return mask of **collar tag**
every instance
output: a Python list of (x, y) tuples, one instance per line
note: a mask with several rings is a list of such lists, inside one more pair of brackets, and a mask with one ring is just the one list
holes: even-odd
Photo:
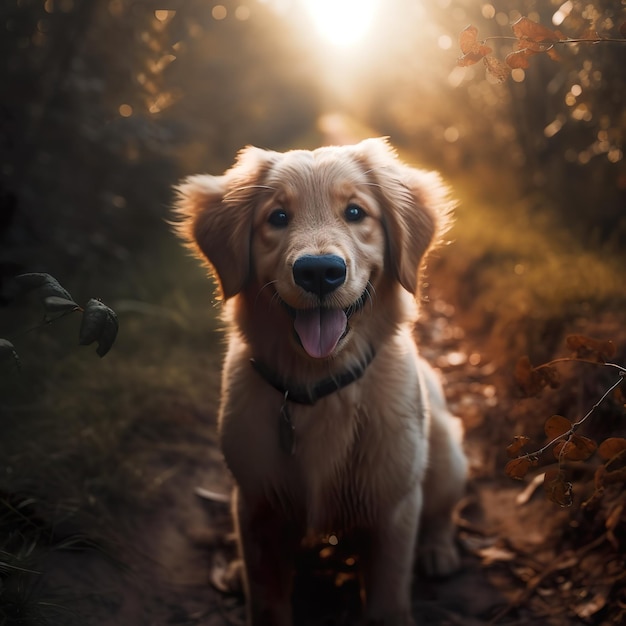
[(288, 455), (293, 456), (296, 450), (296, 441), (295, 428), (288, 410), (288, 404), (287, 404), (289, 392), (285, 391), (283, 403), (280, 409), (279, 422), (279, 439), (282, 450)]

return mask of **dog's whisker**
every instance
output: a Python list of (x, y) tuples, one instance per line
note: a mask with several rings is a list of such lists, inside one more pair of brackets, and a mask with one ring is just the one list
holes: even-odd
[(369, 280), (364, 293), (365, 298), (369, 301), (370, 307), (370, 312), (373, 311), (374, 305), (374, 300), (376, 296), (376, 291), (374, 286)]
[[(256, 308), (258, 301), (258, 300), (262, 293), (265, 289), (270, 287), (278, 281), (274, 280), (266, 283), (260, 288), (256, 295), (254, 303), (254, 307)], [(270, 298), (270, 302), (276, 298), (279, 298), (277, 292), (274, 292), (271, 299)]]

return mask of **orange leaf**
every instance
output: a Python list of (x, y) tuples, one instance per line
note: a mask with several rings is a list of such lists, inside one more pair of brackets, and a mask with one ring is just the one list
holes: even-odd
[(457, 59), (457, 65), (460, 67), (465, 67), (473, 65), (481, 61), (484, 57), (480, 54), (469, 53), (462, 56)]
[(467, 54), (475, 51), (475, 49), (478, 44), (478, 30), (474, 25), (469, 25), (464, 29), (462, 30), (459, 36), (459, 43), (461, 50), (464, 54)]
[(510, 460), (505, 467), (505, 474), (511, 478), (518, 480), (522, 480), (529, 470), (531, 466), (535, 464), (535, 463), (525, 456)]
[(549, 29), (538, 23), (533, 21), (528, 18), (523, 16), (518, 19), (512, 26), (513, 34), (519, 39), (527, 40), (536, 43), (553, 43), (564, 39), (562, 34)]
[(605, 363), (615, 355), (616, 350), (612, 341), (608, 340), (606, 341), (598, 340), (578, 334), (570, 335), (566, 338), (566, 344), (569, 349), (575, 352), (576, 359), (578, 358), (595, 361), (601, 363)]
[(503, 82), (510, 76), (510, 68), (504, 63), (498, 59), (492, 56), (485, 56), (483, 60), (487, 73), (495, 79), (499, 83)]
[(553, 46), (546, 50), (546, 53), (550, 59), (556, 62), (560, 62), (562, 57), (561, 57)]
[(585, 461), (596, 451), (597, 447), (596, 442), (586, 437), (576, 435), (572, 435), (569, 440), (560, 442), (555, 446), (554, 451), (555, 459), (563, 458), (572, 461)]
[(477, 63), (487, 55), (493, 52), (491, 48), (478, 40), (478, 30), (474, 25), (469, 25), (459, 34), (459, 45), (463, 54), (457, 61), (458, 66), (468, 66)]
[(546, 472), (544, 479), (544, 489), (548, 499), (562, 507), (567, 507), (572, 505), (572, 484), (565, 480), (565, 474), (562, 470), (556, 469), (551, 469)]
[(546, 422), (544, 426), (544, 430), (547, 437), (551, 440), (555, 439), (570, 431), (572, 425), (570, 421), (563, 417), (558, 415), (552, 415)]
[(528, 58), (536, 53), (527, 48), (515, 51), (508, 54), (505, 59), (506, 64), (512, 69), (525, 69), (529, 67), (529, 63)]
[(599, 455), (605, 460), (610, 460), (626, 449), (626, 439), (617, 437), (611, 437), (613, 438), (608, 438), (599, 445), (598, 450)]
[(530, 442), (530, 438), (522, 435), (523, 436), (515, 436), (512, 443), (508, 446), (506, 450), (509, 457), (513, 458), (517, 457), (523, 448)]
[(558, 387), (558, 373), (554, 367), (545, 367), (533, 368), (528, 357), (524, 356), (519, 359), (516, 365), (514, 373), (514, 378), (521, 389), (526, 395), (531, 396), (538, 395), (547, 384), (552, 388)]

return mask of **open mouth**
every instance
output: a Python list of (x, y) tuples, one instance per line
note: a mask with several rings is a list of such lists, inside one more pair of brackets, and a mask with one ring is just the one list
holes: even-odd
[(312, 358), (327, 358), (333, 353), (340, 342), (349, 332), (349, 320), (355, 313), (363, 308), (368, 292), (364, 292), (358, 300), (345, 309), (325, 307), (323, 306), (304, 309), (295, 309), (283, 302), (285, 306), (294, 320), (294, 329), (302, 347)]

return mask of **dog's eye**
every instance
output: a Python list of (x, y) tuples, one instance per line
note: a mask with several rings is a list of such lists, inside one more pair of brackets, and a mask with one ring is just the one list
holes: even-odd
[(359, 206), (355, 204), (349, 204), (344, 212), (345, 219), (350, 222), (360, 222), (366, 217), (366, 213), (364, 209)]
[(283, 228), (287, 226), (289, 222), (289, 217), (286, 211), (282, 209), (275, 209), (269, 216), (268, 221), (271, 225), (277, 228)]

